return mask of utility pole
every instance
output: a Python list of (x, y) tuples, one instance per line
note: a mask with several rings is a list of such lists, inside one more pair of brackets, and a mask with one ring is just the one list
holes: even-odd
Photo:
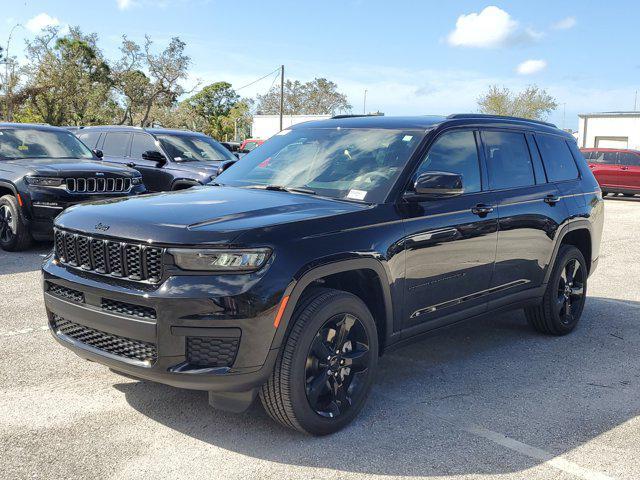
[(367, 115), (366, 114), (366, 103), (367, 93), (367, 89), (365, 89), (364, 92), (363, 110), (363, 114)]
[(280, 95), (280, 131), (284, 130), (283, 129), (283, 125), (284, 103), (284, 65), (281, 65), (281, 74)]

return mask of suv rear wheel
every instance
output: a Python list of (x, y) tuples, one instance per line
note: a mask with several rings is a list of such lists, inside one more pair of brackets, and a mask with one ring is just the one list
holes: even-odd
[(585, 260), (580, 250), (571, 245), (561, 245), (542, 303), (538, 306), (525, 308), (525, 315), (530, 325), (539, 332), (554, 335), (565, 335), (573, 330), (581, 317), (586, 297), (588, 273)]
[(294, 313), (292, 329), (282, 348), (271, 377), (261, 390), (260, 397), (265, 409), (273, 419), (286, 426), (311, 435), (326, 435), (337, 431), (352, 421), (362, 408), (368, 396), (377, 364), (378, 350), (377, 330), (373, 317), (365, 305), (358, 297), (343, 291), (322, 288), (316, 289), (304, 299)]
[(10, 251), (19, 251), (28, 248), (32, 241), (31, 236), (19, 213), (19, 209), (17, 199), (11, 195), (0, 196), (0, 247), (5, 250)]

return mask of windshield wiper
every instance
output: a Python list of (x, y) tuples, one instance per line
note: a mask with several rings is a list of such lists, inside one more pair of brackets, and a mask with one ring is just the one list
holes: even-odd
[(283, 191), (287, 192), (300, 193), (316, 195), (315, 191), (311, 189), (300, 187), (289, 187), (278, 185), (267, 185), (263, 188), (266, 190)]

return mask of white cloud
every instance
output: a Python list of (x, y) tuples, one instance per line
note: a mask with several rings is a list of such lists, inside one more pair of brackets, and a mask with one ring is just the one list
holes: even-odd
[(134, 3), (133, 0), (116, 0), (117, 5), (118, 9), (122, 10), (126, 10), (132, 7)]
[(523, 62), (518, 65), (516, 70), (518, 74), (523, 75), (529, 75), (537, 73), (543, 70), (547, 67), (547, 62), (544, 60), (536, 60), (530, 59), (532, 60), (527, 60)]
[(50, 26), (56, 26), (60, 25), (60, 21), (56, 17), (52, 17), (45, 12), (39, 14), (27, 21), (25, 25), (28, 30), (34, 33), (38, 33), (44, 28)]
[(565, 30), (573, 28), (577, 23), (576, 18), (572, 16), (569, 16), (559, 21), (553, 25), (553, 28), (557, 30)]
[(509, 13), (495, 6), (488, 6), (479, 13), (464, 14), (458, 17), (455, 29), (448, 35), (447, 40), (450, 45), (458, 47), (493, 48), (511, 44), (526, 43), (538, 40), (543, 34), (529, 28), (521, 28), (518, 21), (512, 18)]

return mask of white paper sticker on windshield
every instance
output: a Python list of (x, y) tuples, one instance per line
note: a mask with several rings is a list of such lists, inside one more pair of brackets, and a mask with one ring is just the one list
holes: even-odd
[(364, 200), (368, 192), (360, 190), (352, 189), (348, 192), (347, 198), (351, 199), (360, 200)]
[(405, 142), (408, 142), (412, 140), (413, 136), (411, 135), (405, 135), (402, 140)]
[(290, 133), (291, 130), (283, 130), (279, 132), (275, 135), (285, 135), (289, 133)]

